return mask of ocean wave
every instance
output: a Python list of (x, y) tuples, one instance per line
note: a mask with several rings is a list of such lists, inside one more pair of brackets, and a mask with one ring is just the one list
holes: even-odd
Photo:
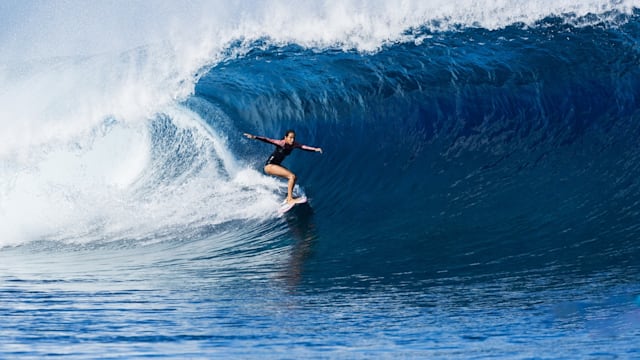
[[(636, 153), (625, 147), (638, 131), (632, 120), (637, 117), (637, 5), (634, 1), (540, 2), (301, 2), (267, 2), (256, 6), (195, 3), (175, 11), (173, 3), (162, 3), (142, 17), (112, 16), (108, 3), (87, 10), (74, 22), (78, 4), (73, 1), (33, 8), (28, 5), (12, 10), (15, 18), (2, 23), (15, 25), (20, 16), (31, 19), (1, 39), (7, 62), (0, 70), (4, 130), (0, 136), (0, 219), (3, 245), (46, 239), (68, 242), (182, 237), (193, 228), (206, 228), (227, 222), (272, 220), (283, 184), (258, 172), (267, 149), (248, 144), (237, 135), (250, 130), (276, 138), (285, 127), (294, 126), (302, 139), (327, 149), (323, 157), (308, 159), (299, 154), (289, 160), (312, 199), (313, 207), (329, 221), (352, 213), (359, 226), (337, 221), (334, 231), (360, 239), (390, 236), (403, 228), (400, 237), (418, 245), (434, 237), (461, 237), (498, 232), (507, 238), (523, 230), (502, 224), (523, 221), (533, 228), (543, 229), (549, 215), (528, 217), (532, 208), (560, 217), (550, 232), (560, 234), (567, 228), (589, 229), (588, 223), (571, 220), (580, 215), (605, 223), (611, 215), (622, 239), (634, 237), (634, 226), (626, 226), (636, 213)], [(613, 210), (585, 194), (602, 184), (615, 183), (600, 192), (616, 199), (628, 198)], [(543, 201), (504, 206), (503, 201), (524, 191), (561, 202)], [(619, 167), (604, 166), (623, 149)], [(566, 199), (584, 206), (576, 213)], [(135, 3), (132, 10), (146, 9), (144, 3)], [(99, 27), (93, 20), (99, 14), (104, 20)], [(360, 208), (378, 209), (363, 215)], [(547, 171), (558, 181), (545, 180)], [(589, 182), (578, 182), (586, 172)]]

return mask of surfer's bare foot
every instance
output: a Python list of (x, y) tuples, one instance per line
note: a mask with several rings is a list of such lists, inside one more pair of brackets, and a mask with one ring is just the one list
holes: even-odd
[(299, 198), (287, 198), (286, 201), (289, 204), (295, 203), (298, 199)]

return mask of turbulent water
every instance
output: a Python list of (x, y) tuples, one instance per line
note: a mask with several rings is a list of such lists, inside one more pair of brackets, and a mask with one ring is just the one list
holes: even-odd
[[(166, 2), (98, 3), (90, 9), (81, 1), (0, 3), (0, 263), (0, 358), (210, 358), (214, 357), (305, 358), (640, 358), (640, 145), (640, 1), (531, 1), (362, 1)], [(287, 129), (295, 129), (299, 143), (323, 148), (323, 154), (295, 150), (285, 161), (310, 201), (281, 216), (277, 210), (286, 193), (286, 183), (261, 171), (273, 146), (242, 137), (243, 132), (280, 139)]]

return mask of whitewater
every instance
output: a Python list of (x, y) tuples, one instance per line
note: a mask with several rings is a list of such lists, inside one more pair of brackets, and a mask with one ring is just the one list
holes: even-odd
[[(270, 358), (487, 358), (635, 358), (640, 354), (640, 261), (640, 149), (636, 143), (640, 132), (640, 1), (439, 1), (165, 1), (103, 2), (89, 5), (81, 1), (8, 1), (0, 3), (0, 279), (0, 358), (145, 358), (265, 357)], [(286, 183), (261, 172), (271, 146), (243, 138), (243, 131), (278, 139), (292, 127), (299, 142), (324, 148), (323, 155), (296, 151), (283, 164), (294, 171), (310, 202), (283, 216), (276, 211), (286, 192)]]

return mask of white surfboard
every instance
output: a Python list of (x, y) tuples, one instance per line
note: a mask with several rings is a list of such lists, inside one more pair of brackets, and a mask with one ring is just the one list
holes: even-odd
[(295, 206), (299, 204), (302, 204), (307, 202), (307, 196), (303, 195), (299, 197), (292, 203), (287, 203), (286, 198), (283, 202), (280, 207), (278, 211), (280, 214), (284, 214), (290, 210)]

